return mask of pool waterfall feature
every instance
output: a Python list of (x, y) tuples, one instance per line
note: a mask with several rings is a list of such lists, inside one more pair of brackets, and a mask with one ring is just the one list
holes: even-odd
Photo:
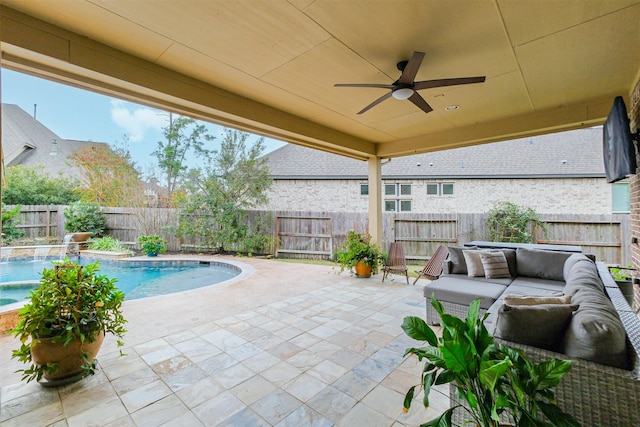
[(3, 247), (0, 248), (0, 263), (3, 263), (18, 260), (36, 260), (51, 259), (55, 260), (64, 258), (68, 253), (70, 245), (68, 244), (63, 244), (61, 245), (43, 245), (25, 246)]
[[(19, 260), (56, 260), (63, 259), (68, 254), (69, 244), (64, 244), (60, 245), (40, 245), (26, 246), (0, 247), (0, 269), (2, 263), (6, 263)], [(18, 321), (18, 310), (24, 303), (15, 303), (4, 306), (0, 306), (0, 333), (4, 333), (15, 327)], [(34, 282), (25, 282), (26, 285)]]

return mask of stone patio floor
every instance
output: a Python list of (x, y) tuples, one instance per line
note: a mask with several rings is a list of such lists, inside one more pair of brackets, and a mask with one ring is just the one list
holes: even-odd
[(402, 410), (404, 396), (409, 387), (419, 382), (422, 365), (415, 357), (403, 358), (404, 349), (419, 344), (405, 336), (400, 326), (405, 315), (424, 316), (423, 280), (413, 287), (397, 275), (381, 284), (381, 273), (366, 280), (339, 274), (331, 267), (248, 258), (197, 256), (202, 259), (225, 261), (242, 267), (243, 273), (232, 281), (181, 293), (124, 302), (124, 315), (129, 320), (124, 357), (120, 357), (113, 339), (108, 336), (99, 355), (99, 369), (95, 376), (57, 389), (45, 388), (35, 383), (23, 384), (15, 370), (24, 366), (9, 357), (18, 342), (11, 336), (0, 336), (0, 426), (316, 426), (320, 427), (339, 426), (417, 426), (441, 413), (449, 405), (446, 386), (431, 393), (431, 408), (423, 409), (421, 392), (407, 415)]

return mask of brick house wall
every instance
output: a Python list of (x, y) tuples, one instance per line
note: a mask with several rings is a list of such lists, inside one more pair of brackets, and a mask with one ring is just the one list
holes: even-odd
[[(406, 179), (384, 180), (384, 184), (397, 183), (412, 183), (412, 196), (392, 197), (397, 200), (411, 200), (412, 212), (427, 213), (480, 213), (488, 211), (496, 202), (508, 200), (521, 205), (530, 207), (543, 214), (565, 214), (570, 213), (593, 214), (612, 214), (612, 185), (606, 183), (605, 178), (580, 178), (546, 179), (468, 179), (434, 180)], [(350, 179), (277, 179), (269, 192), (269, 204), (260, 208), (266, 210), (364, 212), (368, 212), (368, 196), (360, 194), (360, 184), (366, 184), (366, 180)], [(439, 196), (427, 195), (427, 183), (454, 183), (454, 194)], [(640, 185), (637, 184), (636, 206), (640, 211)], [(640, 223), (638, 223), (638, 236), (640, 236)]]

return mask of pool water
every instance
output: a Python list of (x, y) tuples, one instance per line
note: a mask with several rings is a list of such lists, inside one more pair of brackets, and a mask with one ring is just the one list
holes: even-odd
[[(111, 262), (101, 262), (99, 273), (117, 279), (116, 285), (125, 293), (125, 299), (129, 300), (178, 292), (210, 285), (231, 279), (241, 273), (238, 269), (214, 263), (180, 262), (162, 261), (158, 262), (143, 262), (137, 263), (129, 262), (121, 265)], [(0, 263), (0, 306), (24, 300), (29, 294), (31, 290), (38, 286), (38, 281), (44, 268), (52, 268), (53, 264), (48, 261), (14, 261), (7, 263)], [(89, 264), (81, 260), (81, 264)]]

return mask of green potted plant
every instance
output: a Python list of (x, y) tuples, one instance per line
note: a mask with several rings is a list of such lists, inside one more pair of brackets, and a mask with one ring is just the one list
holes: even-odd
[(355, 273), (357, 277), (367, 277), (378, 272), (380, 265), (384, 263), (385, 257), (378, 246), (370, 242), (371, 236), (367, 234), (361, 234), (355, 231), (349, 231), (344, 245), (339, 248), (335, 255), (335, 260), (340, 266), (341, 273), (345, 270), (349, 270), (351, 274)]
[(73, 381), (94, 373), (96, 366), (94, 358), (98, 352), (106, 332), (117, 336), (117, 346), (122, 347), (126, 321), (120, 309), (125, 296), (115, 285), (116, 280), (99, 274), (99, 262), (84, 266), (67, 259), (55, 262), (53, 268), (44, 268), (39, 287), (31, 292), (29, 301), (19, 312), (19, 324), (10, 332), (21, 340), (21, 347), (13, 352), (13, 357), (31, 365), (20, 371), (27, 382), (44, 378), (48, 382), (40, 382), (44, 385), (58, 385)]
[(138, 242), (140, 245), (142, 252), (148, 256), (156, 256), (160, 253), (166, 253), (166, 248), (167, 242), (162, 236), (155, 234), (157, 235), (143, 235), (138, 238)]
[(506, 419), (506, 425), (525, 426), (580, 426), (572, 416), (561, 411), (555, 402), (554, 388), (571, 368), (571, 361), (554, 359), (537, 363), (531, 362), (521, 351), (497, 344), (487, 330), (479, 313), (481, 299), (476, 299), (471, 303), (465, 321), (445, 313), (441, 303), (432, 296), (431, 303), (440, 316), (443, 336), (437, 337), (432, 329), (420, 317), (405, 317), (402, 327), (407, 335), (417, 340), (428, 342), (427, 347), (407, 348), (405, 355), (412, 354), (425, 361), (420, 384), (410, 388), (405, 397), (404, 410), (408, 412), (417, 387), (422, 387), (424, 391), (424, 405), (428, 408), (431, 385), (451, 383), (455, 384), (459, 395), (466, 405), (457, 405), (446, 410), (441, 416), (421, 425), (421, 427), (451, 426), (452, 414), (457, 410), (465, 410), (476, 425), (483, 427), (497, 427)]
[[(609, 270), (614, 280), (618, 286), (623, 295), (631, 307), (633, 307), (634, 301), (634, 279), (633, 275), (636, 270), (630, 263), (627, 267), (613, 266), (609, 267)], [(635, 279), (636, 282), (639, 279)]]
[(64, 211), (63, 214), (65, 218), (65, 230), (73, 235), (73, 242), (84, 242), (90, 237), (100, 237), (103, 235), (107, 225), (106, 215), (101, 211), (98, 204), (87, 202), (80, 201), (71, 203)]
[(129, 255), (133, 255), (133, 252), (129, 249), (120, 241), (110, 236), (105, 236), (100, 238), (90, 239), (88, 242), (88, 250), (122, 253)]

